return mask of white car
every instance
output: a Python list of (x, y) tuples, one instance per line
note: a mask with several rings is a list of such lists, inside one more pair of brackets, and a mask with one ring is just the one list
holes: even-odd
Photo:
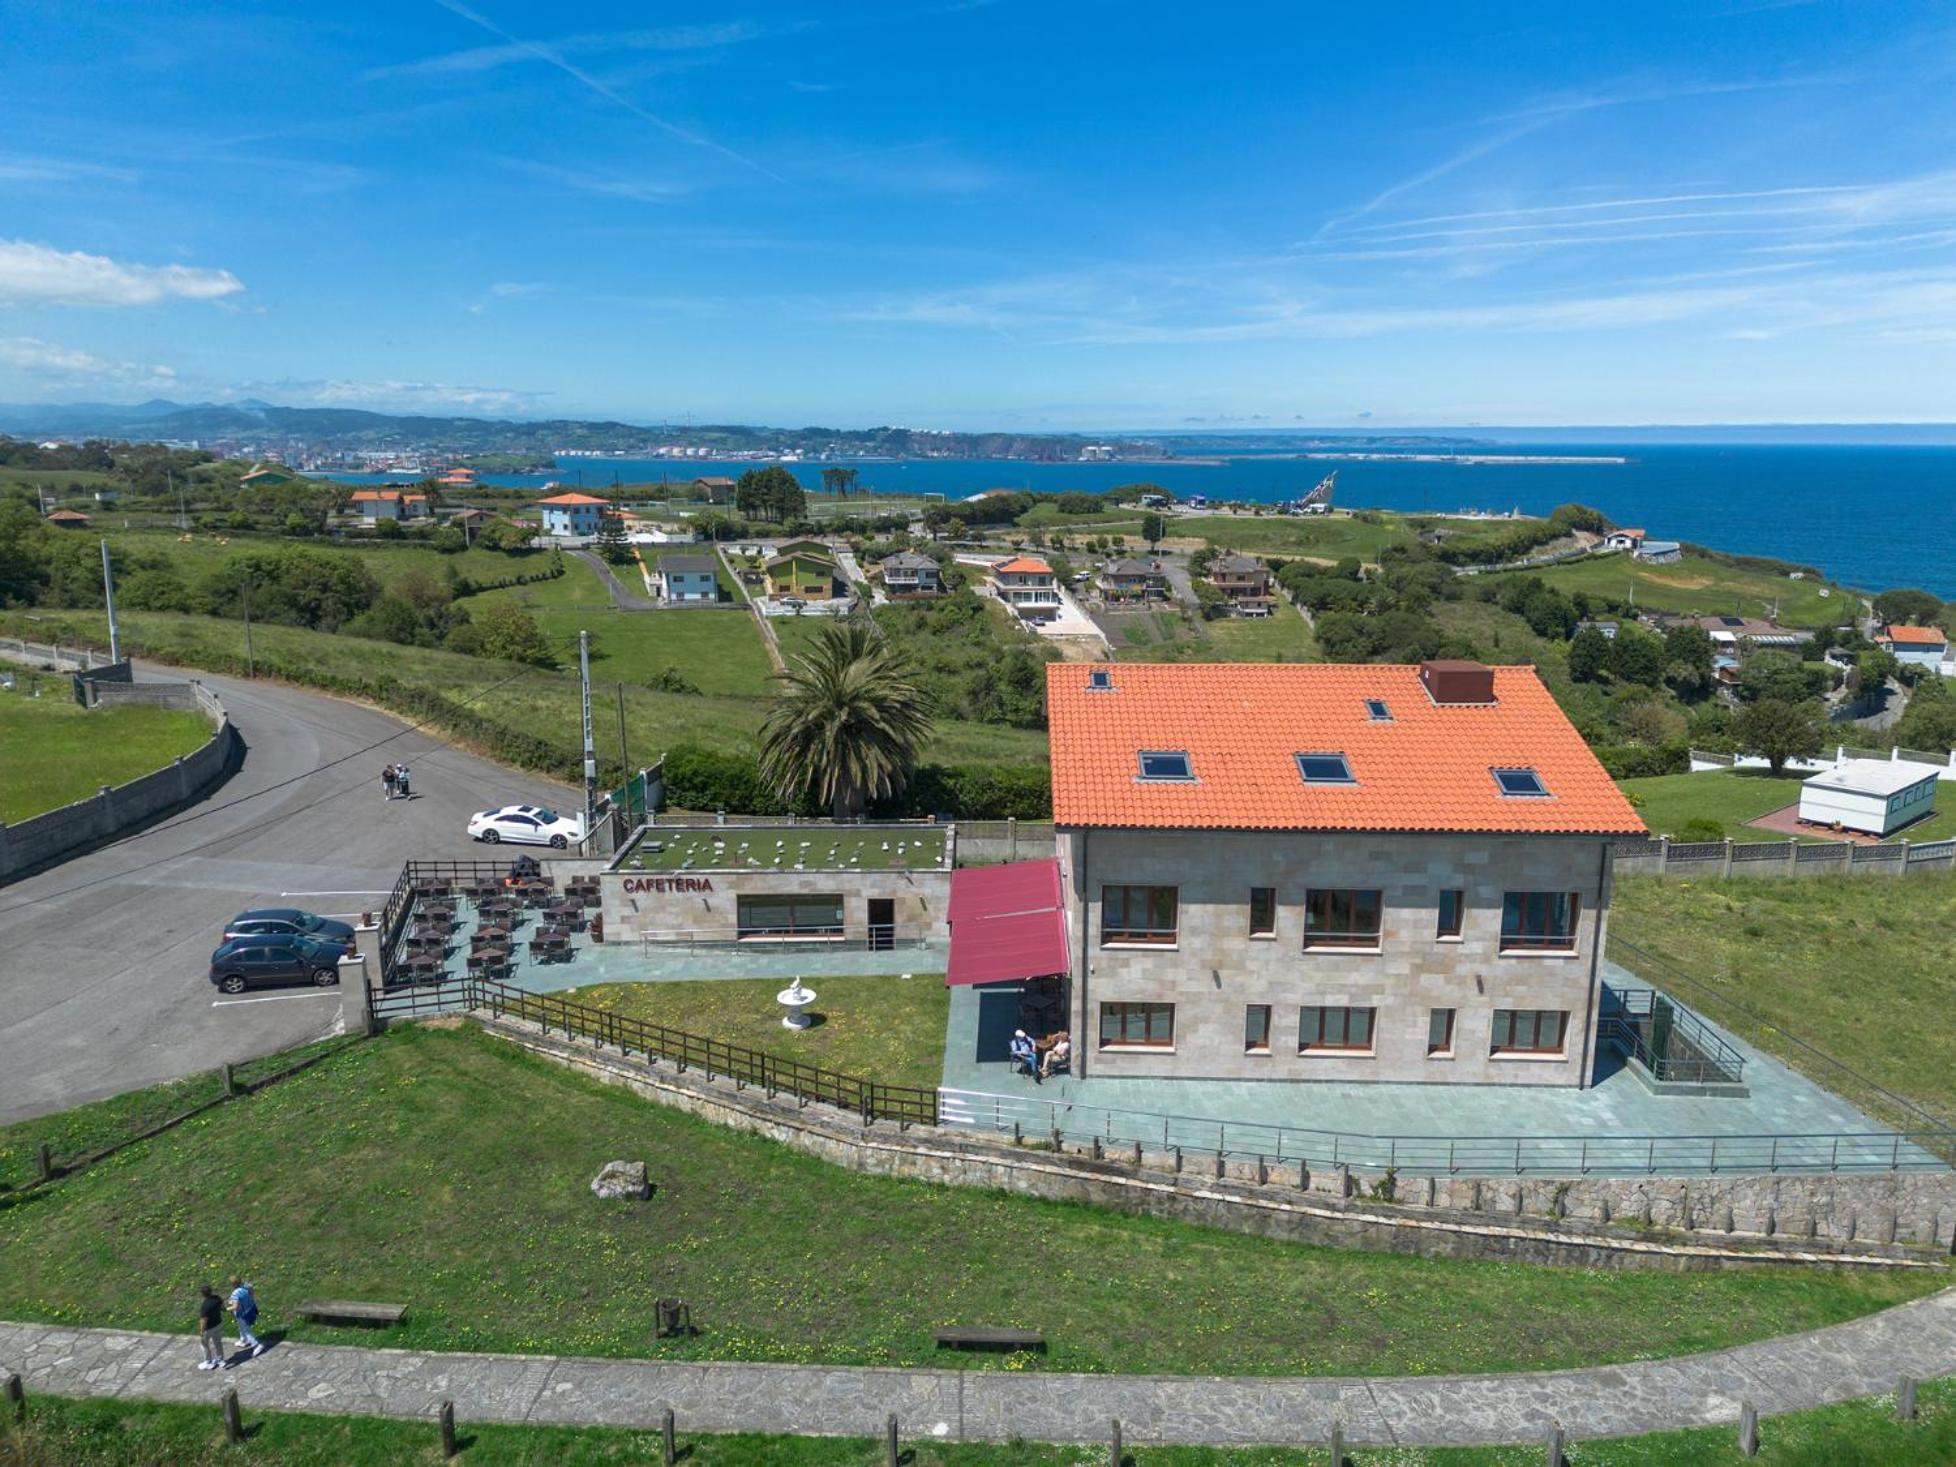
[(503, 842), (544, 845), (561, 850), (583, 837), (581, 818), (561, 815), (551, 809), (530, 805), (511, 805), (477, 813), (471, 817), (467, 829), (471, 839), (492, 844)]

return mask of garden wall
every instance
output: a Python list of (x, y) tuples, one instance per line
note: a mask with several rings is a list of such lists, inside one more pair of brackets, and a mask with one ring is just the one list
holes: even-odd
[(198, 749), (153, 772), (116, 787), (103, 787), (96, 796), (12, 825), (0, 824), (0, 885), (119, 836), (193, 800), (224, 780), (231, 767), (237, 739), (221, 702), (199, 683), (147, 685), (95, 684), (95, 693), (110, 693), (104, 703), (151, 686), (166, 689), (169, 705), (201, 710), (213, 725), (213, 736)]
[(854, 1170), (945, 1184), (1000, 1189), (1323, 1245), (1445, 1256), (1588, 1266), (1705, 1270), (1787, 1262), (1830, 1267), (1942, 1267), (1956, 1237), (1956, 1173), (1532, 1179), (1414, 1178), (1238, 1161), (1129, 1150), (1100, 1154), (1093, 1143), (1015, 1145), (1005, 1137), (932, 1127), (867, 1126), (840, 1112), (598, 1048), (544, 1033), (534, 1025), (476, 1014), (484, 1030), (556, 1063), (708, 1119), (794, 1146)]

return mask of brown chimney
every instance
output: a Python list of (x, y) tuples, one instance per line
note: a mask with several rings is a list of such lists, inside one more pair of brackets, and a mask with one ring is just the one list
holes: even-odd
[(1437, 706), (1492, 705), (1496, 702), (1493, 669), (1483, 664), (1469, 660), (1429, 660), (1420, 665), (1421, 683)]

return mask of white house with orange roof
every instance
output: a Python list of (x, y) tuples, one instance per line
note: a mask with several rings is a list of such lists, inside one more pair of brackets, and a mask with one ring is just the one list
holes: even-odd
[(390, 488), (356, 490), (350, 498), (351, 507), (364, 519), (370, 521), (411, 518), (427, 512), (426, 495)]
[(602, 517), (609, 504), (605, 499), (580, 492), (567, 492), (540, 501), (538, 507), (542, 513), (542, 528), (545, 535), (564, 537), (591, 537), (598, 534)]
[(1531, 667), (1438, 661), (1417, 665), (1048, 663), (1047, 690), (1055, 831), (1071, 946), (1067, 1004), (1078, 1072), (1104, 1076), (1588, 1086), (1596, 1074), (1612, 843), (1645, 827)]
[(991, 564), (991, 579), (995, 596), (1025, 619), (1047, 619), (1060, 613), (1062, 601), (1055, 573), (1047, 563), (1035, 557), (1017, 555)]
[(1640, 528), (1617, 528), (1611, 530), (1602, 539), (1602, 548), (1606, 550), (1634, 552), (1641, 548), (1646, 538), (1646, 532)]
[(1888, 625), (1877, 638), (1877, 645), (1891, 652), (1900, 663), (1922, 667), (1939, 672), (1949, 657), (1948, 635), (1938, 626)]

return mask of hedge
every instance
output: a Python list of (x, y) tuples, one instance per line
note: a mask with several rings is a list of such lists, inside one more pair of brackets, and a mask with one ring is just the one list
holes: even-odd
[(1640, 745), (1597, 746), (1592, 750), (1614, 780), (1686, 773), (1690, 770), (1689, 747), (1686, 742), (1678, 741), (1655, 747)]

